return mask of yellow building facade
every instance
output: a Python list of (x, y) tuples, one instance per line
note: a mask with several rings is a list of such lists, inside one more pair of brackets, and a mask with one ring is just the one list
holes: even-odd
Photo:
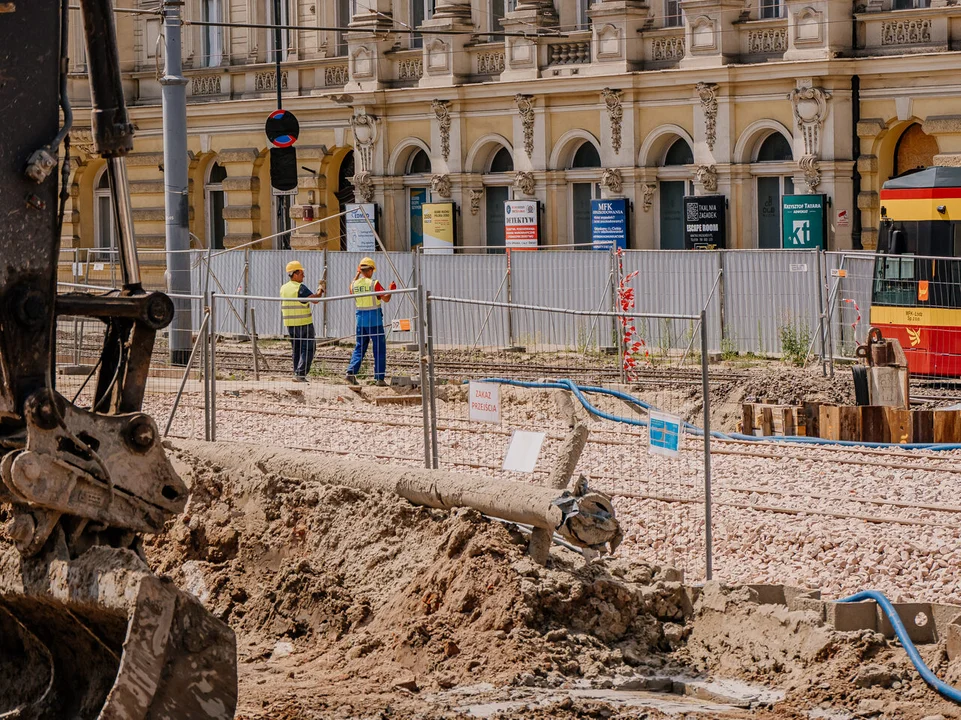
[[(350, 202), (375, 202), (380, 233), (389, 249), (406, 250), (419, 240), (419, 206), (427, 201), (455, 203), (457, 246), (479, 249), (504, 245), (504, 200), (540, 200), (542, 245), (590, 243), (590, 200), (625, 197), (630, 203), (630, 248), (683, 248), (683, 197), (717, 193), (727, 198), (727, 248), (780, 248), (780, 198), (786, 194), (824, 193), (829, 201), (829, 248), (875, 247), (880, 212), (879, 191), (886, 179), (922, 165), (961, 165), (961, 8), (944, 0), (557, 0), (282, 0), (283, 41), (281, 81), (285, 108), (295, 113), (302, 127), (298, 143), (299, 189), (286, 220), (269, 183), (269, 151), (262, 124), (276, 106), (272, 32), (260, 26), (272, 22), (272, 0), (186, 0), (184, 33), (190, 160), (190, 226), (194, 247), (236, 247), (292, 227), (289, 243), (295, 249), (344, 248), (341, 220), (306, 224), (338, 213)], [(158, 14), (117, 13), (127, 94), (138, 136), (128, 161), (138, 241), (144, 248), (164, 248), (163, 131), (161, 117), (162, 38)], [(90, 106), (77, 14), (73, 15), (70, 78), (78, 125), (74, 132), (71, 196), (63, 232), (64, 248), (110, 248), (113, 230), (102, 162), (93, 153), (84, 105)], [(230, 26), (194, 25), (193, 21), (222, 22)], [(274, 238), (258, 247), (281, 247)]]

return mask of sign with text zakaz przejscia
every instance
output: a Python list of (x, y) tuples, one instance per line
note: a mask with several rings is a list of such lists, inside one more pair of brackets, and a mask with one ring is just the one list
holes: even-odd
[(454, 203), (426, 203), (422, 205), (422, 240), (423, 252), (431, 254), (453, 254), (455, 232), (454, 219)]
[(782, 249), (824, 249), (825, 233), (827, 224), (826, 207), (826, 197), (823, 193), (814, 195), (783, 195), (782, 200)]
[(677, 457), (679, 453), (682, 433), (682, 421), (679, 417), (655, 411), (649, 411), (649, 454)]
[(505, 201), (505, 247), (514, 250), (533, 250), (537, 248), (539, 239), (538, 216), (538, 200), (527, 200), (525, 201)]
[(620, 249), (627, 249), (629, 228), (628, 221), (628, 200), (622, 197), (614, 199), (596, 199), (591, 201), (591, 222), (592, 244), (594, 250), (609, 250), (613, 247)]
[(722, 195), (707, 195), (703, 196), (685, 196), (684, 201), (684, 226), (685, 246), (689, 249), (724, 249), (726, 245), (726, 197)]
[(376, 244), (375, 229), (376, 205), (372, 203), (358, 204), (351, 203), (346, 205), (346, 213), (345, 218), (347, 251), (369, 254), (377, 251)]
[(501, 425), (501, 410), (499, 394), (499, 385), (495, 383), (489, 383), (470, 381), (469, 386), (469, 419), (474, 422), (481, 422)]

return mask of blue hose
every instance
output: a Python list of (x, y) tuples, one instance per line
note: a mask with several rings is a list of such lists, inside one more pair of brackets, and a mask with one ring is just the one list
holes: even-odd
[(910, 638), (897, 612), (889, 600), (879, 591), (867, 590), (838, 601), (842, 603), (860, 602), (866, 600), (874, 600), (881, 607), (891, 624), (897, 637), (915, 668), (925, 682), (943, 697), (957, 704), (961, 704), (961, 691), (943, 682), (927, 667)]
[[(653, 406), (624, 392), (596, 386), (580, 386), (567, 379), (561, 379), (551, 382), (542, 382), (522, 381), (503, 378), (489, 378), (482, 381), (486, 382), (527, 388), (544, 389), (563, 389), (571, 391), (589, 413), (601, 418), (634, 426), (644, 427), (648, 424), (646, 420), (622, 417), (598, 409), (585, 397), (584, 393), (602, 394), (617, 398), (646, 410), (657, 409)], [(737, 440), (755, 442), (784, 442), (813, 445), (828, 445), (887, 449), (891, 448), (934, 451), (955, 450), (961, 449), (961, 444), (903, 444), (834, 440), (803, 436), (770, 436), (762, 437), (737, 433), (723, 433), (713, 430), (710, 436), (724, 440)], [(685, 421), (685, 429), (697, 436), (703, 436), (703, 429)]]

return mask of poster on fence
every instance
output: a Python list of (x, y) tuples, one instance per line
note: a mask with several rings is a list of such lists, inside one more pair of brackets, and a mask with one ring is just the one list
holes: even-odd
[(454, 203), (426, 203), (422, 205), (422, 232), (424, 252), (432, 254), (453, 254), (455, 232), (454, 215)]
[(348, 252), (357, 252), (369, 254), (377, 251), (374, 227), (376, 212), (376, 206), (372, 203), (366, 204), (347, 204), (345, 220), (346, 230), (346, 244)]
[(591, 229), (593, 250), (600, 250), (609, 251), (614, 247), (626, 250), (628, 242), (628, 200), (623, 198), (591, 200)]
[(528, 200), (526, 201), (505, 201), (505, 244), (508, 249), (517, 250), (536, 250), (539, 238), (538, 219), (538, 200)]
[(677, 457), (679, 453), (682, 431), (682, 421), (679, 417), (651, 410), (649, 414), (649, 454)]

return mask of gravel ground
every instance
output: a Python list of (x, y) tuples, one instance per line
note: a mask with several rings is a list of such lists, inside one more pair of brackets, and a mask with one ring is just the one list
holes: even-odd
[[(961, 603), (961, 549), (958, 542), (961, 525), (959, 453), (887, 453), (767, 444), (714, 443), (713, 488), (714, 577), (732, 583), (785, 583), (821, 589), (827, 597), (839, 597), (867, 588), (882, 590), (895, 599)], [(361, 396), (340, 384), (316, 381), (307, 386), (290, 383), (218, 383), (217, 439), (311, 448), (398, 464), (423, 464), (423, 430), (419, 405), (374, 405), (375, 396), (396, 394), (390, 389), (364, 388)], [(591, 485), (616, 495), (615, 504), (626, 538), (619, 552), (649, 562), (670, 563), (684, 570), (692, 582), (704, 577), (703, 455), (701, 441), (689, 436), (677, 460), (648, 455), (643, 428), (591, 419), (592, 437), (577, 470), (591, 478)], [(513, 429), (546, 430), (549, 434), (539, 456), (546, 469), (564, 431), (553, 419), (553, 404), (545, 391), (503, 389), (504, 419), (502, 427), (467, 424), (465, 394), (457, 387), (440, 387), (438, 405), (440, 459), (447, 468), (535, 482), (544, 475), (507, 474), (499, 470)], [(173, 436), (203, 437), (202, 393), (188, 392), (170, 432)], [(646, 398), (661, 407), (687, 416), (691, 399), (662, 391)], [(172, 402), (167, 392), (147, 394), (147, 407), (163, 428)], [(623, 415), (631, 415), (624, 404), (612, 400), (605, 408)]]

